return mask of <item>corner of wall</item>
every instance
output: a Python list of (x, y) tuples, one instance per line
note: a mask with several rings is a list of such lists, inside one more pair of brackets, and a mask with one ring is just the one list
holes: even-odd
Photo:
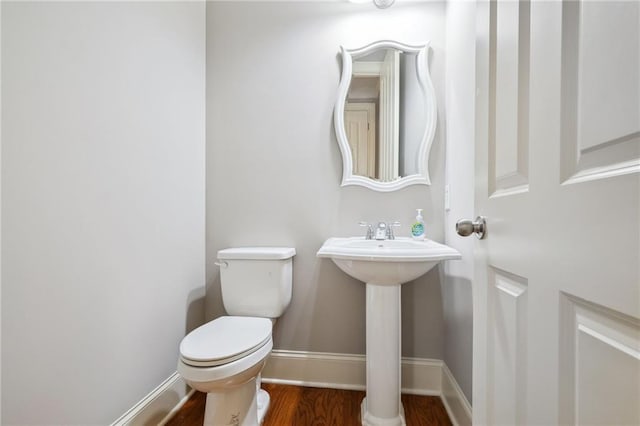
[(474, 240), (470, 238), (462, 238), (455, 233), (455, 222), (460, 219), (475, 217), (474, 204), (474, 135), (475, 75), (468, 70), (475, 68), (475, 3), (459, 0), (447, 1), (446, 14), (446, 78), (445, 105), (447, 118), (446, 123), (446, 154), (445, 187), (447, 192), (444, 218), (445, 230), (445, 243), (457, 249), (462, 255), (462, 260), (447, 262), (444, 269), (445, 280), (446, 284), (443, 289), (443, 304), (445, 328), (445, 340), (444, 361), (468, 398), (471, 396), (472, 353), (472, 325), (473, 305), (471, 284), (474, 276)]
[(2, 315), (2, 242), (2, 83), (1, 85), (2, 79), (2, 13), (3, 3), (0, 1), (0, 425), (2, 422), (2, 325), (1, 321)]
[(161, 384), (119, 418), (112, 423), (111, 426), (144, 425), (152, 425), (150, 424), (164, 425), (179, 410), (195, 391), (189, 387), (179, 374), (175, 372)]

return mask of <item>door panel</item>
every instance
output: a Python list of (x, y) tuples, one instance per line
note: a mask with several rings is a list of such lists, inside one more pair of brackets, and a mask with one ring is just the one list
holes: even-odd
[(640, 43), (638, 2), (477, 2), (476, 204), (477, 213), (487, 217), (487, 237), (477, 242), (474, 293), (474, 424), (640, 424), (640, 235)]
[(489, 333), (489, 380), (493, 383), (490, 387), (492, 405), (489, 411), (489, 424), (495, 424), (515, 425), (524, 423), (526, 393), (526, 364), (527, 298), (527, 282), (525, 278), (513, 275), (495, 268), (489, 268), (489, 314), (492, 327)]
[(560, 380), (561, 392), (561, 422), (568, 424), (635, 425), (640, 424), (640, 358), (640, 336), (638, 332), (640, 324), (637, 318), (630, 317), (602, 306), (569, 296), (564, 294), (561, 307), (564, 314), (562, 327)]
[(640, 109), (638, 98), (640, 90), (640, 63), (637, 58), (640, 47), (640, 2), (601, 2), (565, 1), (562, 7), (562, 70), (561, 74), (562, 92), (562, 178), (569, 183), (577, 183), (587, 180), (605, 178), (619, 174), (637, 172), (640, 165), (640, 130), (638, 124)]
[(492, 11), (491, 44), (495, 54), (491, 55), (490, 118), (490, 157), (489, 172), (490, 192), (494, 197), (528, 190), (529, 137), (528, 132), (529, 92), (529, 14), (530, 2), (498, 2)]

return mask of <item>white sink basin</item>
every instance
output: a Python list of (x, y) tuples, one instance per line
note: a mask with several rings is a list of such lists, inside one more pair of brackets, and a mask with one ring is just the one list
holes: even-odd
[(430, 240), (418, 241), (404, 237), (399, 237), (393, 240), (368, 240), (363, 237), (349, 237), (345, 238), (328, 238), (318, 252), (316, 256), (331, 258), (338, 267), (349, 275), (363, 282), (379, 285), (399, 285), (415, 279), (419, 277), (434, 267), (439, 261), (446, 260), (460, 259), (461, 255), (457, 250), (442, 244)]

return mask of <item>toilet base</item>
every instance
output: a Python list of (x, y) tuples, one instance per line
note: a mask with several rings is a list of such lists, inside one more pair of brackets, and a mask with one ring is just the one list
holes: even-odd
[(263, 389), (259, 389), (257, 395), (257, 409), (258, 425), (262, 425), (263, 422), (270, 405), (270, 397), (268, 393)]
[(260, 381), (256, 378), (244, 384), (230, 389), (226, 389), (222, 392), (213, 392), (207, 393), (204, 421), (204, 426), (225, 426), (229, 425), (236, 426), (256, 426), (261, 425), (263, 421), (270, 404), (270, 398), (267, 392), (262, 389), (257, 390), (257, 386)]

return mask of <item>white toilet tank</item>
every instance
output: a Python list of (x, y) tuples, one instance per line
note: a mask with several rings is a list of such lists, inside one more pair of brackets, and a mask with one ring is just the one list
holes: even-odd
[(221, 289), (224, 306), (228, 314), (234, 316), (250, 316), (270, 318), (279, 318), (290, 303), (292, 292), (292, 258), (296, 254), (295, 248), (281, 247), (244, 247), (242, 248), (229, 248), (218, 251), (217, 255), (220, 265), (220, 273)]

